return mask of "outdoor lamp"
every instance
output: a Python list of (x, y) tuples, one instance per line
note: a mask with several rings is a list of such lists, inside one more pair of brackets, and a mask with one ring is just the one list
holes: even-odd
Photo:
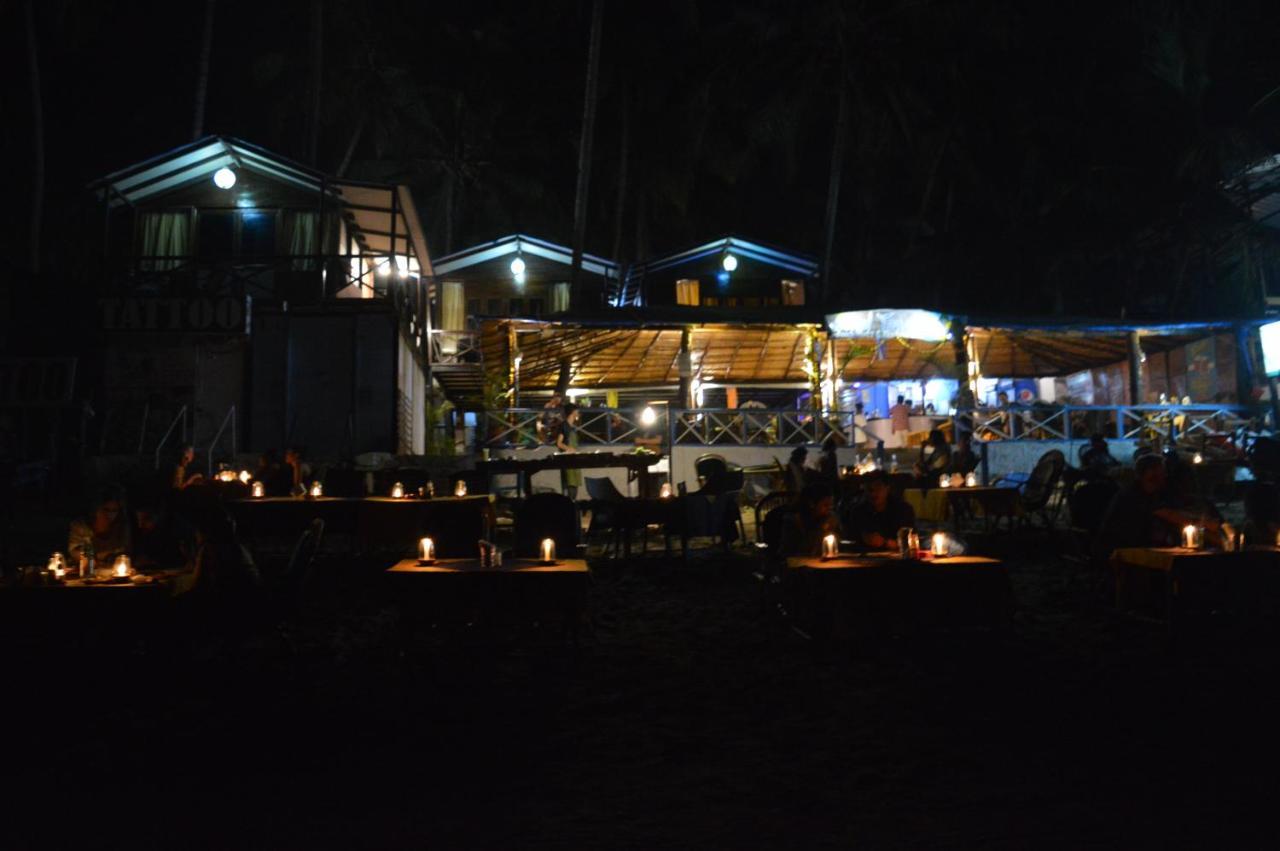
[(738, 265), (738, 260), (733, 254), (726, 254), (722, 260), (722, 267), (725, 272), (733, 273), (737, 269)]
[(113, 567), (113, 576), (119, 578), (124, 578), (129, 576), (132, 571), (130, 559), (127, 555), (121, 554), (115, 559)]
[(427, 565), (433, 563), (435, 559), (435, 551), (433, 538), (425, 537), (419, 541), (419, 564)]
[(235, 172), (231, 169), (225, 166), (216, 170), (213, 176), (213, 181), (218, 188), (225, 190), (231, 189), (236, 184), (237, 178)]
[(264, 483), (260, 481), (256, 481), (252, 485), (251, 495), (255, 498), (261, 498), (265, 496), (265, 488)]
[(946, 534), (942, 532), (937, 532), (932, 536), (930, 553), (935, 557), (946, 557), (948, 550), (948, 539)]
[(519, 278), (524, 275), (527, 267), (525, 262), (519, 255), (510, 262), (510, 270), (515, 277)]
[(404, 488), (402, 482), (395, 482), (391, 489), (390, 496), (394, 499), (400, 499), (404, 498), (405, 494)]
[(555, 562), (555, 543), (553, 539), (549, 538), (545, 538), (541, 542), (540, 552), (542, 561), (549, 564)]
[(323, 494), (322, 484), (318, 481), (312, 483), (309, 493), (311, 497), (316, 498), (321, 497)]
[(1183, 527), (1182, 534), (1182, 544), (1185, 549), (1198, 550), (1203, 546), (1203, 540), (1204, 528), (1195, 525), (1189, 524)]
[(657, 418), (656, 412), (652, 406), (647, 406), (641, 411), (639, 419), (641, 424), (646, 428), (650, 428), (656, 424)]
[(454, 493), (455, 497), (461, 498), (467, 496), (467, 488), (465, 480), (460, 479), (456, 482)]
[(823, 538), (822, 553), (822, 559), (831, 559), (836, 557), (837, 553), (837, 537), (833, 534), (828, 534)]

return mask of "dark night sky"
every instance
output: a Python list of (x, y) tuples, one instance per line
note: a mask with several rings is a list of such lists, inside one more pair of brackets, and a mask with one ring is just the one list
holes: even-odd
[[(587, 250), (609, 255), (618, 232), (623, 257), (672, 249), (729, 232), (820, 255), (837, 92), (842, 73), (851, 108), (833, 276), (845, 298), (950, 307), (991, 300), (971, 295), (995, 283), (1007, 308), (1107, 313), (1119, 310), (1202, 310), (1239, 273), (1218, 255), (1235, 215), (1215, 192), (1222, 175), (1276, 146), (1280, 97), (1250, 108), (1280, 83), (1280, 61), (1273, 46), (1280, 4), (1250, 0), (1229, 5), (1159, 2), (1065, 4), (906, 2), (611, 2), (607, 10)], [(334, 170), (356, 124), (367, 122), (350, 174), (410, 183), (424, 212), (433, 254), (455, 249), (517, 229), (569, 241), (590, 3), (367, 3), (327, 0), (321, 168)], [(48, 156), (47, 255), (84, 219), (83, 185), (94, 177), (188, 141), (203, 2), (103, 4), (56, 0), (37, 4)], [(309, 64), (310, 3), (218, 0), (206, 131), (240, 136), (290, 156), (304, 157)], [(3, 147), (10, 164), (30, 163), (29, 114), (21, 3), (0, 5), (6, 32)], [(624, 106), (630, 152), (621, 227), (616, 202)], [(1179, 296), (1165, 298), (1174, 274), (1187, 277)], [(25, 180), (13, 183), (22, 210), (30, 191)], [(445, 210), (450, 180), (455, 191), (452, 217)], [(25, 227), (4, 237), (22, 246)]]

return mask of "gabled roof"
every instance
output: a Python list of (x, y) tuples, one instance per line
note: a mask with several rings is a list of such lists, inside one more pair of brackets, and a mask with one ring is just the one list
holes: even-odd
[[(544, 259), (568, 267), (572, 266), (572, 249), (567, 247), (523, 234), (512, 234), (493, 241), (472, 246), (438, 259), (434, 265), (436, 276), (447, 275), (510, 255), (520, 254)], [(614, 261), (584, 253), (582, 260), (582, 269), (588, 273), (608, 278), (617, 278), (618, 266)]]
[(773, 266), (798, 275), (813, 277), (818, 274), (819, 265), (816, 259), (810, 256), (787, 251), (732, 236), (727, 236), (723, 238), (668, 255), (648, 260), (633, 267), (633, 274), (644, 275), (730, 253), (738, 257)]
[(314, 194), (342, 207), (364, 253), (382, 257), (415, 254), (423, 275), (430, 276), (432, 272), (424, 234), (407, 186), (334, 179), (314, 169), (250, 143), (228, 136), (209, 136), (115, 172), (91, 183), (90, 188), (111, 208), (130, 205), (207, 180), (223, 167), (252, 172)]

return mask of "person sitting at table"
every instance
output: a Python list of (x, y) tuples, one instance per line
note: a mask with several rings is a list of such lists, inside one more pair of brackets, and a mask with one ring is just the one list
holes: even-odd
[(1102, 519), (1095, 545), (1095, 556), (1101, 560), (1108, 559), (1113, 551), (1120, 548), (1174, 546), (1179, 545), (1182, 528), (1189, 524), (1206, 525), (1206, 538), (1215, 537), (1220, 523), (1202, 513), (1179, 504), (1180, 498), (1170, 489), (1165, 460), (1158, 455), (1148, 454), (1136, 459), (1134, 483), (1116, 493)]
[(191, 554), (189, 531), (178, 517), (153, 500), (143, 500), (135, 510), (132, 540), (132, 554), (133, 566), (138, 570), (157, 569), (171, 569), (183, 566)]
[(943, 474), (948, 472), (951, 464), (951, 450), (941, 430), (936, 428), (930, 430), (925, 443), (921, 446), (919, 458), (914, 466), (915, 475), (924, 482), (926, 486), (937, 483), (939, 477)]
[(913, 527), (915, 522), (914, 511), (906, 502), (892, 493), (888, 474), (881, 470), (875, 470), (863, 475), (864, 499), (854, 506), (850, 513), (848, 527), (855, 539), (867, 548), (876, 550), (896, 547), (898, 531), (904, 527)]
[(131, 546), (131, 532), (123, 490), (116, 487), (107, 487), (95, 495), (86, 518), (74, 520), (70, 525), (68, 539), (68, 551), (72, 566), (78, 564), (80, 556), (93, 552), (97, 567), (109, 567), (116, 556), (129, 553)]
[(1081, 466), (1086, 478), (1098, 478), (1106, 475), (1110, 469), (1118, 466), (1119, 462), (1110, 454), (1109, 447), (1103, 435), (1096, 433), (1090, 437), (1090, 443), (1080, 456)]
[(784, 522), (781, 541), (782, 553), (786, 556), (821, 556), (823, 551), (823, 538), (834, 533), (839, 539), (840, 525), (834, 510), (834, 495), (829, 482), (815, 481), (806, 485), (801, 494), (797, 505)]
[(952, 450), (950, 464), (948, 470), (949, 474), (958, 474), (966, 476), (976, 470), (980, 462), (978, 455), (972, 450), (972, 439), (970, 433), (961, 433), (958, 437), (956, 449)]
[[(573, 403), (569, 403), (564, 406), (564, 419), (558, 426), (555, 436), (555, 445), (559, 451), (569, 453), (577, 452), (578, 439), (577, 426), (580, 416), (578, 406)], [(577, 492), (582, 483), (582, 470), (573, 468), (565, 468), (560, 471), (564, 493), (572, 500), (576, 498)]]
[(195, 463), (196, 454), (193, 446), (187, 444), (180, 451), (171, 476), (171, 485), (173, 489), (180, 490), (203, 481), (203, 477), (200, 473), (190, 471), (190, 467)]

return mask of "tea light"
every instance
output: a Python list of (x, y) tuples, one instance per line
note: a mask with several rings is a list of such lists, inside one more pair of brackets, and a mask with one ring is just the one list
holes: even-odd
[(235, 481), (236, 477), (235, 471), (227, 469), (225, 470), (220, 470), (217, 475), (217, 479), (222, 482), (230, 482)]
[(977, 481), (976, 474), (971, 471), (965, 478), (965, 487), (974, 487), (977, 485)]
[(939, 477), (939, 487), (943, 488), (947, 488), (951, 486), (951, 481), (950, 476), (944, 474)]
[(932, 535), (930, 552), (935, 557), (945, 557), (948, 553), (948, 538), (946, 534), (942, 532), (937, 532)]
[(318, 481), (312, 483), (310, 488), (309, 495), (314, 498), (322, 497), (323, 493), (322, 484)]
[(244, 484), (248, 484), (252, 479), (252, 474), (247, 470), (241, 470), (239, 474), (239, 478), (240, 482)]
[(461, 498), (467, 496), (467, 489), (466, 482), (461, 479), (456, 483), (454, 493), (455, 497)]
[(836, 557), (837, 553), (837, 537), (833, 534), (828, 534), (823, 538), (822, 553), (822, 558), (829, 559)]
[(1193, 459), (1193, 464), (1202, 464), (1204, 460), (1203, 455), (1198, 452), (1194, 454)]
[(65, 575), (65, 556), (60, 552), (54, 552), (50, 558), (47, 567), (48, 571), (57, 579), (62, 579)]
[(403, 499), (405, 496), (404, 485), (400, 482), (395, 482), (391, 489), (390, 496), (394, 499)]
[(265, 496), (265, 486), (263, 482), (257, 481), (252, 484), (251, 489), (251, 494), (253, 498), (261, 498)]
[(419, 561), (423, 564), (431, 564), (435, 559), (434, 543), (432, 538), (428, 537), (423, 537), (419, 543)]
[(544, 538), (541, 543), (541, 557), (543, 562), (552, 563), (555, 559), (555, 544), (553, 539), (549, 538)]
[[(661, 484), (659, 496), (663, 499), (669, 499), (672, 495), (672, 489), (670, 483), (665, 482)], [(1278, 540), (1280, 540), (1280, 535), (1278, 535)]]
[(1200, 549), (1203, 545), (1203, 528), (1189, 524), (1182, 529), (1182, 544), (1184, 548), (1195, 550)]
[(129, 576), (132, 571), (130, 560), (127, 555), (121, 554), (115, 560), (113, 566), (113, 575), (118, 578), (124, 578)]

